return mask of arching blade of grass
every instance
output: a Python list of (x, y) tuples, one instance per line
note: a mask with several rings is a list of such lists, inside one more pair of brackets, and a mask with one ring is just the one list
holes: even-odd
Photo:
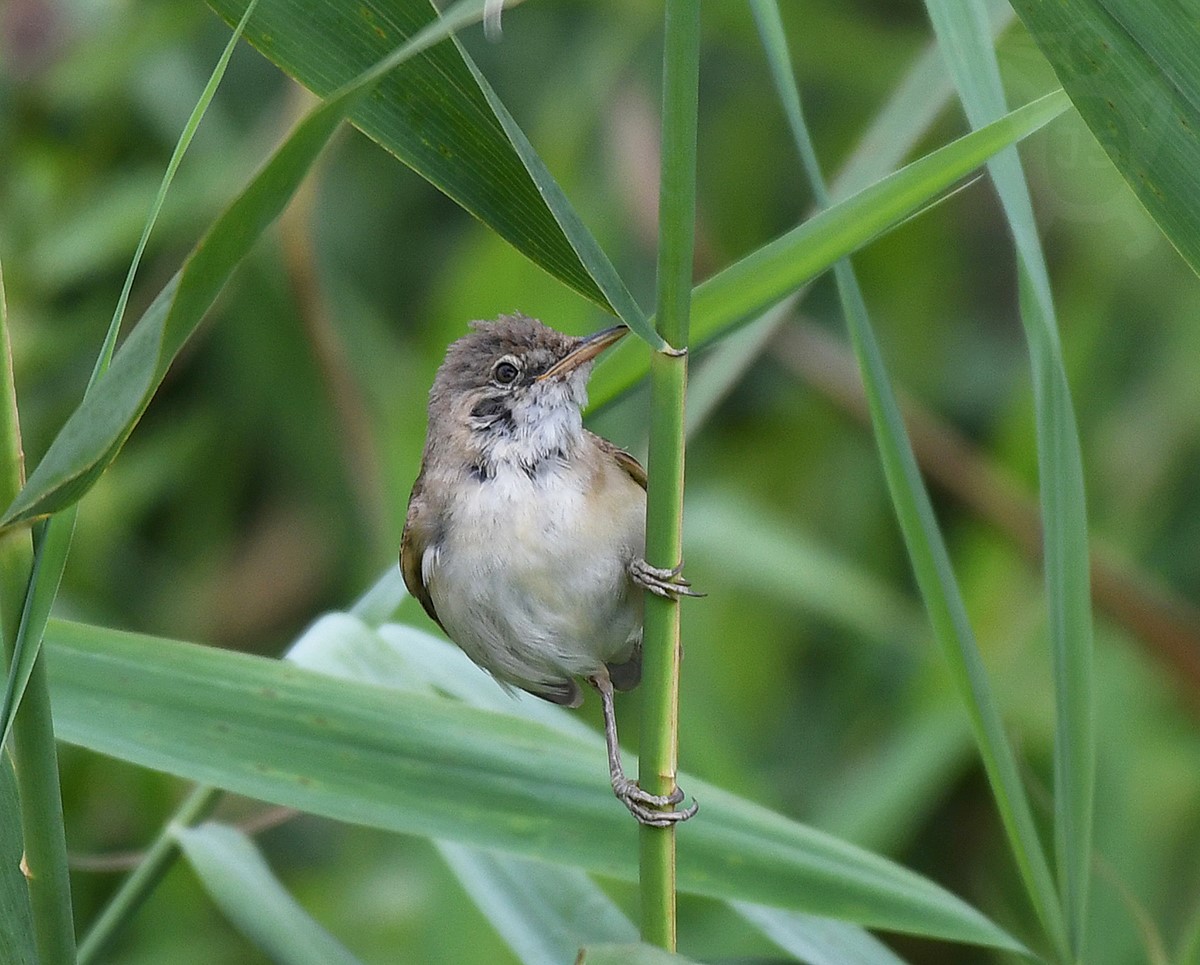
[[(1046, 124), (1069, 106), (1065, 94), (1059, 91), (1043, 97), (935, 151), (831, 207), (716, 274), (693, 289), (690, 336), (692, 348), (702, 347), (781, 299), (917, 211), (1004, 148), (1014, 144)], [(601, 406), (632, 386), (648, 372), (648, 362), (635, 351), (616, 347), (607, 362), (598, 366), (588, 389), (593, 406)]]
[(758, 927), (781, 948), (809, 965), (904, 965), (903, 961), (883, 943), (869, 934), (841, 923), (793, 912), (786, 912), (738, 902), (733, 902), (734, 909), (747, 920)]
[(235, 927), (274, 961), (287, 965), (357, 965), (358, 960), (296, 902), (274, 875), (253, 842), (237, 829), (218, 823), (208, 822), (193, 828), (176, 828), (175, 837), (209, 895)]
[(6, 753), (0, 751), (0, 960), (13, 965), (37, 965), (38, 960), (27, 881), (20, 868), (24, 851), (16, 783), (11, 761)]
[[(1091, 839), (1095, 770), (1094, 708), (1092, 704), (1093, 646), (1087, 522), (1081, 451), (1060, 345), (1049, 277), (1038, 236), (1030, 196), (1016, 150), (1008, 149), (989, 161), (989, 169), (1015, 240), (1019, 274), (1020, 308), (1030, 355), (1035, 402), (1044, 566), (1056, 709), (1054, 807), (1059, 882), (1072, 960), (1082, 960), (1092, 855)], [(972, 126), (979, 127), (1006, 112), (1000, 73), (979, 0), (925, 0)], [(1193, 163), (1200, 164), (1200, 150), (1193, 155)]]
[[(1037, 833), (1031, 809), (1003, 723), (932, 506), (926, 490), (872, 329), (863, 294), (849, 260), (842, 260), (834, 268), (843, 310), (859, 364), (889, 488), (926, 609), (973, 727), (977, 743), (1011, 847), (1034, 906), (1048, 933), (1061, 950), (1065, 939), (1061, 914), (1048, 864)], [(805, 121), (775, 0), (751, 0), (774, 77), (807, 177), (820, 204), (831, 202)]]
[(524, 965), (555, 965), (572, 961), (581, 946), (602, 942), (636, 942), (637, 930), (615, 904), (584, 872), (472, 849), (447, 842), (437, 842), (438, 849), (466, 891)]
[[(469, 58), (456, 42), (426, 51), (382, 80), (370, 98), (353, 105), (348, 116), (353, 124), (553, 275), (606, 309), (608, 301), (588, 272), (490, 105), (487, 89), (477, 84)], [(330, 95), (428, 25), (436, 15), (430, 0), (262, 0), (246, 38), (278, 67), (323, 98)], [(248, 0), (209, 0), (212, 7), (229, 22), (237, 20)]]
[(0, 521), (3, 527), (61, 510), (77, 501), (113, 459), (139, 420), (175, 355), (191, 335), (242, 258), (282, 210), (347, 112), (360, 104), (392, 69), (447, 38), (451, 32), (480, 19), (483, 0), (462, 0), (434, 22), (317, 107), (302, 120), (247, 187), (213, 225), (174, 278), (157, 297), (114, 356), (112, 365), (66, 422), (26, 484)]
[[(58, 730), (63, 739), (138, 764), (341, 820), (500, 850), (629, 879), (635, 877), (636, 828), (610, 794), (600, 736), (572, 737), (520, 718), (473, 709), (455, 701), (335, 680), (282, 662), (51, 620), (47, 634)], [(707, 816), (680, 835), (680, 888), (697, 893), (777, 905), (883, 928), (1019, 950), (1019, 944), (969, 906), (932, 883), (887, 861), (689, 778)]]
[[(30, 698), (19, 708), (12, 706), (16, 726), (9, 747), (16, 774), (17, 796), (6, 803), (0, 817), (11, 829), (20, 829), (23, 853), (19, 867), (22, 880), (8, 879), (9, 886), (22, 885), (31, 910), (36, 959), (42, 965), (69, 965), (75, 960), (75, 937), (57, 756), (44, 662), (35, 655), (27, 661)], [(32, 572), (31, 540), (27, 532), (0, 533), (0, 649), (6, 662), (5, 693), (12, 689), (25, 662), (18, 652), (20, 619)], [(2, 268), (0, 268), (0, 502), (14, 497), (23, 483), (23, 453), (13, 374), (12, 355)], [(6, 750), (0, 744), (0, 757)]]
[(1145, 3), (1138, 0), (1065, 0), (1049, 3), (1033, 0), (1013, 0), (1013, 6), (1050, 62), (1087, 125), (1159, 227), (1194, 270), (1200, 272), (1200, 59), (1196, 55), (1197, 17), (1194, 3)]

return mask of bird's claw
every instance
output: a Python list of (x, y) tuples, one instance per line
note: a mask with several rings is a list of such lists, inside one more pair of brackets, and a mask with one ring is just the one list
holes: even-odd
[(706, 595), (692, 589), (690, 581), (681, 576), (683, 566), (682, 562), (673, 568), (662, 568), (651, 566), (645, 559), (635, 558), (629, 565), (630, 575), (635, 584), (658, 596), (669, 599), (678, 599), (681, 595), (698, 598)]
[(616, 796), (642, 825), (660, 828), (666, 828), (687, 820), (698, 812), (698, 804), (694, 801), (689, 807), (679, 810), (674, 809), (684, 798), (683, 792), (677, 785), (669, 795), (655, 795), (644, 790), (633, 781), (626, 779), (613, 782), (613, 789)]

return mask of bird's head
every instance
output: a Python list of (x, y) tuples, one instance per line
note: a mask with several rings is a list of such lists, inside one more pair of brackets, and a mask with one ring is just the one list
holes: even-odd
[(532, 468), (548, 455), (568, 455), (582, 434), (582, 410), (587, 402), (586, 386), (595, 358), (629, 331), (623, 324), (585, 337), (572, 337), (555, 330), (530, 317), (515, 313), (490, 322), (472, 322), (472, 331), (450, 345), (430, 391), (431, 436), (456, 439), (481, 466), (508, 461)]

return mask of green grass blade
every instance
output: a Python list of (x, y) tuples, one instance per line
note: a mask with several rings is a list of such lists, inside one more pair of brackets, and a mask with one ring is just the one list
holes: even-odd
[(77, 509), (73, 506), (49, 520), (36, 526), (34, 532), (35, 549), (30, 579), (23, 603), (13, 651), (13, 656), (0, 705), (0, 748), (5, 746), (40, 650), (44, 628), (59, 587), (74, 530)]
[[(349, 683), (277, 661), (52, 620), (46, 633), (61, 738), (134, 763), (337, 819), (504, 851), (628, 879), (635, 877), (636, 828), (610, 793), (600, 736), (574, 737), (524, 719), (466, 707), (458, 701)], [(680, 835), (680, 888), (701, 894), (773, 904), (879, 927), (1015, 949), (1020, 945), (972, 908), (931, 882), (882, 859), (690, 778), (707, 816)], [(570, 823), (558, 818), (565, 808), (576, 816)]]
[[(476, 706), (519, 715), (570, 736), (582, 736), (595, 742), (595, 736), (578, 716), (523, 694), (510, 697), (476, 669), (456, 646), (415, 628), (394, 624), (380, 627), (374, 634), (353, 614), (333, 613), (320, 618), (292, 647), (288, 659), (308, 668), (347, 679), (402, 689), (416, 689), (426, 685)], [(873, 940), (858, 926), (757, 905), (743, 905), (754, 910), (754, 923), (776, 939), (792, 930), (806, 936), (813, 949), (822, 943), (832, 948), (871, 946)], [(383, 604), (365, 608), (377, 614), (394, 608), (405, 592), (397, 569), (391, 568), (362, 599)], [(571, 898), (567, 905), (590, 905), (598, 897), (578, 883), (580, 872), (533, 865), (541, 877), (556, 873), (574, 877), (563, 884), (546, 886), (540, 881), (534, 885), (536, 893), (561, 887)], [(629, 937), (616, 934), (617, 922), (604, 911), (598, 913), (609, 932), (608, 941)], [(521, 864), (515, 859), (475, 852), (477, 858)], [(482, 909), (504, 935), (498, 916), (480, 902)], [(590, 913), (576, 916), (586, 923), (598, 918)], [(525, 895), (517, 895), (518, 907), (527, 901)], [(528, 921), (525, 927), (534, 929), (538, 922)], [(707, 515), (703, 509), (692, 517)], [(519, 954), (513, 939), (507, 939)], [(606, 936), (591, 935), (593, 941)]]
[[(13, 737), (8, 746), (15, 766), (28, 896), (32, 912), (37, 959), (41, 965), (69, 965), (75, 961), (75, 938), (57, 757), (44, 659), (17, 653), (19, 627), (33, 564), (30, 538), (27, 532), (0, 533), (0, 627), (6, 664), (5, 693), (14, 689), (18, 675), (27, 676), (29, 695), (16, 714)], [(23, 482), (23, 454), (15, 390), (3, 274), (0, 268), (0, 500), (13, 498)], [(15, 827), (15, 810), (5, 812), (5, 821)]]
[(841, 922), (734, 901), (732, 905), (741, 916), (754, 925), (783, 950), (810, 965), (904, 965), (903, 961), (885, 945), (866, 932)]
[(237, 829), (218, 823), (208, 822), (193, 828), (178, 827), (174, 832), (179, 845), (210, 896), (230, 921), (259, 948), (280, 965), (355, 965), (358, 961), (347, 949), (305, 912), (274, 875), (253, 842)]
[(194, 788), (176, 811), (167, 827), (155, 839), (139, 864), (126, 878), (105, 907), (90, 926), (78, 949), (78, 965), (89, 965), (104, 951), (123, 925), (133, 916), (173, 864), (180, 851), (175, 829), (189, 827), (203, 821), (216, 805), (220, 792), (210, 787)]
[(141, 416), (172, 361), (249, 249), (280, 213), (349, 109), (362, 102), (392, 69), (447, 38), (456, 29), (480, 19), (483, 0), (464, 0), (307, 114), (251, 182), (218, 219), (190, 255), (182, 269), (160, 293), (116, 353), (111, 366), (68, 419), (27, 483), (0, 521), (4, 527), (62, 509), (78, 500), (116, 455)]
[(21, 866), (24, 847), (21, 832), (20, 807), (12, 764), (7, 754), (0, 750), (0, 961), (14, 965), (37, 965), (38, 957), (34, 935), (29, 890)]
[(1196, 57), (1196, 5), (1188, 3), (1145, 3), (1138, 0), (1065, 0), (1050, 4), (1035, 0), (1013, 0), (1013, 5), (1047, 58), (1091, 131), (1163, 233), (1195, 271), (1200, 271), (1200, 58)]
[[(950, 143), (829, 208), (693, 288), (690, 343), (693, 350), (710, 343), (783, 298), (915, 212), (1000, 151), (1041, 128), (1070, 105), (1060, 90), (1015, 110), (1002, 119)], [(617, 346), (607, 363), (598, 365), (588, 390), (594, 406), (603, 406), (638, 382), (648, 372), (649, 363), (636, 352)]]
[[(1020, 776), (966, 611), (903, 421), (873, 332), (862, 291), (849, 261), (840, 261), (834, 268), (842, 306), (861, 369), (873, 424), (891, 495), (929, 617), (973, 726), (976, 739), (1012, 850), (1032, 901), (1047, 931), (1061, 944), (1062, 922), (1051, 875)], [(752, 0), (773, 73), (807, 176), (819, 201), (829, 203), (829, 197), (804, 119), (775, 0)]]
[[(1048, 273), (1037, 232), (1028, 189), (1016, 150), (1007, 150), (991, 160), (989, 168), (1016, 243), (1019, 272), (1021, 313), (1030, 353), (1036, 415), (1045, 576), (1056, 711), (1054, 805), (1056, 850), (1062, 904), (1066, 915), (1067, 937), (1074, 960), (1082, 960), (1090, 873), (1095, 766), (1094, 710), (1092, 705), (1093, 647), (1087, 522), (1080, 446), (1060, 345)], [(985, 12), (978, 0), (925, 0), (972, 126), (981, 126), (1006, 111), (998, 63), (986, 29)]]
[(572, 961), (581, 946), (607, 942), (636, 942), (637, 929), (604, 892), (583, 872), (476, 850), (447, 842), (438, 842), (438, 849), (467, 893), (524, 965), (556, 965)]
[[(350, 112), (352, 123), (550, 273), (607, 310), (607, 299), (580, 259), (475, 80), (469, 59), (457, 44), (440, 47), (410, 61), (379, 85), (377, 93)], [(320, 96), (327, 97), (431, 21), (435, 12), (428, 0), (262, 0), (246, 38), (273, 63)], [(231, 24), (244, 10), (247, 0), (210, 0), (214, 9)]]
[(666, 344), (647, 318), (593, 235), (589, 232), (516, 122), (471, 60), (466, 58), (467, 66), (507, 136), (560, 228), (589, 275), (599, 287), (608, 305), (632, 331), (653, 348), (661, 350)]
[[(77, 510), (72, 506), (51, 517), (35, 536), (35, 556), (17, 632), (13, 659), (0, 703), (0, 747), (4, 746), (39, 652), (44, 628), (59, 587), (73, 536)], [(85, 392), (85, 397), (108, 368), (119, 333), (128, 299), (143, 253), (180, 163), (224, 75), (225, 69), (257, 1), (253, 0), (232, 33), (177, 142), (146, 220), (112, 318)]]

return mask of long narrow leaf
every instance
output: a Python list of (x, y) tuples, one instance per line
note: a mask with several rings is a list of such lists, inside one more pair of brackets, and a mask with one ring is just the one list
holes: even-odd
[[(1016, 150), (1006, 150), (989, 161), (989, 169), (1015, 240), (1019, 267), (1020, 308), (1030, 352), (1036, 414), (1045, 575), (1056, 708), (1054, 807), (1059, 880), (1071, 952), (1075, 960), (1082, 959), (1091, 853), (1095, 744), (1092, 699), (1092, 633), (1087, 522), (1080, 446), (1060, 345), (1048, 273), (1036, 228), (1030, 195)], [(978, 128), (1006, 111), (998, 63), (986, 27), (982, 0), (925, 0), (971, 123)], [(1045, 920), (1050, 897), (1040, 892), (1034, 897)], [(1044, 893), (1046, 882), (1036, 882)]]
[[(45, 625), (62, 579), (75, 527), (77, 507), (71, 506), (52, 517), (43, 527), (36, 544), (33, 569), (23, 605), (14, 650), (14, 656), (0, 705), (0, 747), (4, 746), (39, 652)], [(180, 164), (223, 78), (227, 65), (257, 2), (252, 0), (242, 18), (235, 27), (178, 139), (145, 222), (108, 329), (85, 392), (85, 397), (108, 368), (121, 327), (129, 296), (148, 241)]]
[[(1059, 115), (1070, 103), (1060, 90), (1013, 111), (1001, 120), (950, 143), (824, 211), (708, 279), (692, 290), (691, 347), (700, 348), (761, 312), (914, 213), (1002, 149), (1016, 143)], [(602, 406), (637, 383), (648, 371), (648, 361), (633, 350), (616, 347), (607, 363), (598, 366), (588, 390), (594, 406)]]
[(733, 906), (745, 919), (758, 927), (778, 946), (809, 965), (904, 965), (903, 961), (885, 945), (871, 935), (842, 923), (794, 912), (786, 912), (734, 901)]
[[(411, 60), (381, 82), (372, 98), (354, 107), (349, 118), (361, 130), (515, 246), (537, 264), (606, 309), (608, 301), (583, 264), (501, 124), (473, 76), (469, 59), (457, 43), (444, 45)], [(326, 97), (434, 20), (435, 13), (429, 0), (261, 0), (247, 39), (276, 65), (317, 94)], [(231, 23), (242, 14), (248, 0), (209, 0), (214, 9)]]
[(438, 848), (464, 888), (524, 965), (558, 965), (572, 960), (582, 945), (637, 941), (637, 931), (633, 924), (584, 872), (485, 852), (446, 842), (438, 842)]
[(1196, 55), (1196, 7), (1191, 3), (1130, 0), (1063, 0), (1051, 3), (1040, 0), (1013, 0), (1013, 5), (1053, 67), (1087, 125), (1158, 226), (1195, 271), (1200, 272), (1200, 59)]
[[(1014, 855), (1038, 912), (1050, 934), (1061, 942), (1061, 915), (1054, 895), (1053, 882), (1016, 764), (949, 559), (949, 555), (934, 516), (869, 319), (865, 300), (849, 260), (837, 263), (835, 273), (844, 314), (859, 361), (877, 441), (893, 501), (926, 608), (965, 705)], [(777, 86), (809, 180), (820, 202), (829, 203), (829, 196), (805, 122), (775, 0), (754, 0), (753, 4)]]
[[(599, 735), (576, 739), (525, 720), (466, 707), (457, 701), (389, 691), (328, 678), (281, 662), (52, 620), (48, 630), (56, 714), (61, 738), (125, 760), (345, 821), (482, 846), (631, 879), (635, 873), (635, 826), (611, 797)], [(1020, 945), (972, 908), (933, 884), (894, 864), (689, 778), (707, 813), (680, 838), (680, 887), (698, 893), (780, 905), (879, 927), (1015, 949)]]
[(12, 965), (37, 965), (38, 957), (34, 937), (29, 892), (26, 879), (22, 871), (23, 841), (21, 833), (20, 808), (11, 760), (6, 753), (0, 750), (0, 961)]
[(355, 965), (359, 961), (303, 909), (278, 881), (256, 847), (242, 832), (223, 824), (209, 822), (193, 828), (177, 828), (174, 836), (210, 896), (230, 921), (251, 941), (280, 965)]
[(482, 0), (463, 0), (309, 113), (199, 243), (175, 278), (164, 288), (114, 356), (112, 365), (67, 421), (27, 483), (0, 520), (3, 527), (62, 509), (78, 500), (114, 458), (140, 418), (173, 359), (199, 323), (239, 263), (267, 227), (276, 219), (347, 112), (363, 101), (392, 69), (446, 39), (453, 31), (482, 17)]

